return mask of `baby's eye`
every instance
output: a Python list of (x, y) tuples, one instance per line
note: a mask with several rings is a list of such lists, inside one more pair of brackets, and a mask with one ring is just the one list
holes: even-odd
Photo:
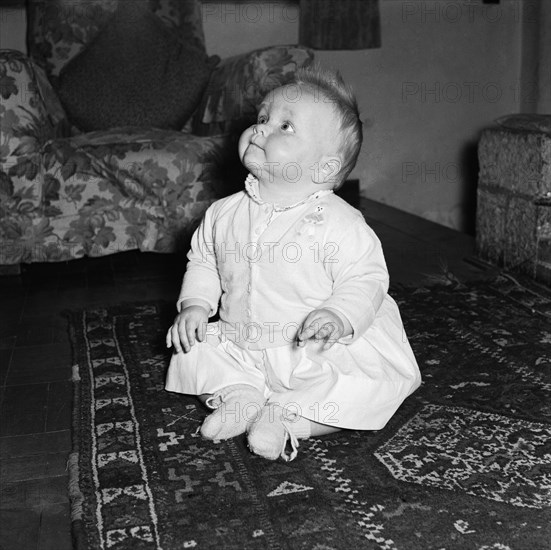
[(259, 115), (257, 119), (257, 123), (260, 124), (266, 124), (268, 119), (266, 115)]
[(294, 129), (292, 125), (288, 122), (284, 122), (281, 126), (281, 129), (286, 132), (290, 132), (294, 131)]

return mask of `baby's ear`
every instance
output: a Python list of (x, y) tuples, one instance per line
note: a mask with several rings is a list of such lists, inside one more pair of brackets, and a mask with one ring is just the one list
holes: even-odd
[(335, 186), (338, 182), (337, 176), (340, 171), (342, 164), (340, 157), (323, 157), (320, 161), (318, 169), (314, 171), (313, 181), (317, 184), (331, 183)]

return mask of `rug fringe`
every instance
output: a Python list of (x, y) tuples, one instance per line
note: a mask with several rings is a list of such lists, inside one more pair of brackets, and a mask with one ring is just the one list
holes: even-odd
[(80, 382), (81, 378), (80, 379), (79, 366), (77, 365), (73, 365), (72, 368), (72, 376), (71, 378), (72, 382)]
[[(80, 405), (81, 378), (79, 364), (73, 364), (72, 368), (73, 398), (72, 425), (72, 452), (69, 454), (67, 462), (68, 480), (68, 494), (70, 506), (71, 530), (72, 546), (74, 550), (83, 550), (88, 547), (85, 538), (83, 525), (84, 503), (85, 500), (84, 495), (81, 491), (79, 481), (79, 462), (80, 454), (79, 443), (80, 419), (78, 412)], [(78, 345), (76, 331), (70, 322), (69, 324), (70, 336), (74, 356)], [(78, 316), (80, 320), (82, 314)]]
[[(82, 519), (84, 496), (80, 490), (79, 481), (79, 455), (80, 455), (76, 438), (73, 438), (73, 449), (68, 458), (67, 464), (68, 478), (68, 493), (70, 502), (71, 514), (71, 521), (74, 522)], [(74, 384), (74, 401), (77, 405), (80, 400), (79, 389), (81, 379), (78, 364), (72, 365), (72, 381)], [(77, 423), (77, 419), (73, 415), (73, 424)], [(77, 426), (73, 425), (73, 436), (75, 435), (75, 429)]]
[(68, 489), (71, 511), (71, 521), (79, 520), (82, 518), (84, 497), (80, 490), (79, 479), (79, 452), (74, 452), (69, 455), (67, 466), (69, 477)]

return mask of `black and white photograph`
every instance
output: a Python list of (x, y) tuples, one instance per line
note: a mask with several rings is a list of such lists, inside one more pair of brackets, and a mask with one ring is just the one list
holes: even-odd
[(0, 0), (0, 550), (551, 550), (551, 0)]

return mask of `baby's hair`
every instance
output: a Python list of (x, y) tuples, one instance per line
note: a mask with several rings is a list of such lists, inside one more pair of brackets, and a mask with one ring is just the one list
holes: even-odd
[(340, 121), (340, 142), (338, 152), (341, 157), (342, 163), (338, 172), (335, 176), (338, 181), (336, 188), (342, 185), (356, 164), (363, 140), (362, 123), (360, 119), (357, 101), (352, 88), (344, 82), (340, 72), (324, 69), (316, 64), (307, 67), (298, 69), (291, 84), (301, 85), (311, 89), (316, 97), (322, 96), (327, 101), (332, 103)]

